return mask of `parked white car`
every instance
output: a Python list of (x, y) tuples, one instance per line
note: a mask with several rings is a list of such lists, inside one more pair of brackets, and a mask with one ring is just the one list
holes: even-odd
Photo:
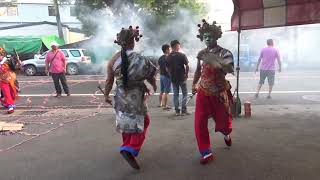
[[(80, 73), (79, 72), (88, 68), (91, 64), (91, 57), (87, 55), (85, 49), (60, 49), (64, 54), (66, 58), (67, 62), (67, 74), (71, 75), (75, 75)], [(47, 52), (45, 52), (40, 56), (30, 59), (23, 61), (22, 64), (23, 69), (26, 74), (26, 75), (31, 76), (35, 75), (38, 73), (44, 73), (45, 71), (45, 58), (47, 54), (48, 50)]]

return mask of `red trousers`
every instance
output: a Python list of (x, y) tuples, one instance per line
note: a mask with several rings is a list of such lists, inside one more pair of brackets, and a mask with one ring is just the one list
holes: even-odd
[(122, 133), (123, 144), (122, 145), (120, 148), (120, 151), (127, 151), (134, 155), (134, 156), (138, 156), (140, 150), (143, 144), (148, 127), (150, 123), (150, 119), (149, 115), (146, 115), (144, 121), (144, 131), (141, 133)]
[(8, 107), (15, 106), (14, 103), (15, 97), (12, 91), (11, 87), (9, 83), (0, 82), (0, 88), (3, 94), (4, 98), (5, 99), (1, 100), (3, 106)]
[(206, 96), (203, 91), (199, 90), (197, 96), (196, 100), (195, 119), (195, 133), (200, 153), (204, 156), (211, 152), (210, 149), (210, 138), (208, 128), (208, 118), (213, 117), (215, 124), (215, 131), (220, 132), (225, 135), (229, 135), (232, 130), (232, 117), (231, 113), (228, 113), (224, 104), (221, 100), (219, 96)]

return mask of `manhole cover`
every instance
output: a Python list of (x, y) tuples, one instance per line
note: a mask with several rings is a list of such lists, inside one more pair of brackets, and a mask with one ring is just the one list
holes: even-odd
[(311, 101), (320, 102), (320, 95), (306, 95), (302, 96), (303, 99)]
[(49, 111), (25, 111), (20, 114), (22, 115), (41, 115), (46, 113)]

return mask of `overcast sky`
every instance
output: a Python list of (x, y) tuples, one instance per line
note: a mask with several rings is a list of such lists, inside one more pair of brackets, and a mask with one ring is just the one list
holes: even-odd
[(233, 11), (233, 4), (232, 0), (203, 0), (209, 4), (210, 9), (208, 18), (210, 22), (214, 20), (218, 22), (222, 26), (223, 30), (230, 30), (231, 18)]
[[(231, 16), (233, 12), (233, 5), (232, 0), (198, 0), (205, 2), (209, 4), (209, 14), (207, 18), (210, 22), (214, 20), (218, 22), (222, 26), (223, 30), (230, 30), (230, 26)], [(18, 3), (48, 3), (52, 2), (52, 0), (18, 0)]]

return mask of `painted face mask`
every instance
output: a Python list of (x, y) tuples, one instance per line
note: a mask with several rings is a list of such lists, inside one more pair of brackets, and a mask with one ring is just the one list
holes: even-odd
[(203, 38), (204, 41), (207, 46), (209, 46), (215, 44), (216, 44), (216, 39), (212, 37), (213, 36), (209, 33), (204, 33)]

